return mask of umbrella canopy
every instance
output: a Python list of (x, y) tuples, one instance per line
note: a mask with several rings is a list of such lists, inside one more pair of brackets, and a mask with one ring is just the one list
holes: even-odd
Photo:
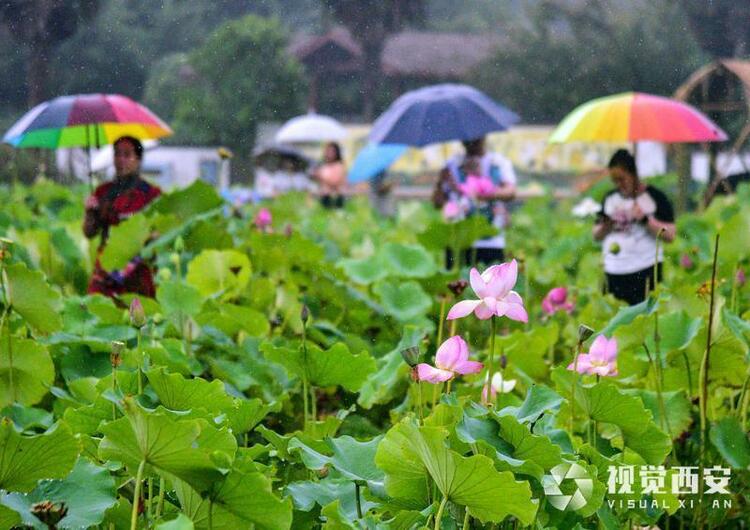
[(45, 148), (96, 147), (112, 143), (122, 136), (127, 135), (143, 140), (160, 138), (172, 134), (172, 129), (145, 107), (122, 95), (86, 94), (80, 95), (62, 96), (38, 105), (28, 112), (5, 133), (3, 142), (22, 148)]
[(727, 139), (726, 133), (707, 117), (690, 105), (670, 98), (634, 92), (628, 92), (592, 100), (578, 107), (565, 117), (549, 138), (549, 143), (574, 142), (624, 142), (653, 141), (665, 143), (723, 141)]
[(275, 135), (275, 141), (279, 143), (319, 143), (331, 141), (342, 141), (347, 135), (347, 131), (339, 122), (331, 117), (310, 112), (311, 113), (293, 118), (285, 123)]
[(374, 123), (369, 139), (373, 143), (398, 144), (420, 147), (430, 144), (459, 140), (460, 141), (476, 139), (492, 132), (505, 130), (520, 120), (519, 116), (496, 102), (480, 91), (467, 85), (453, 84), (441, 84), (414, 90), (399, 97)]
[(268, 145), (256, 147), (253, 152), (254, 161), (257, 165), (263, 167), (270, 167), (274, 168), (280, 166), (282, 162), (287, 161), (293, 166), (295, 170), (304, 171), (311, 164), (311, 160), (302, 152), (290, 146), (284, 145)]
[(347, 176), (347, 181), (351, 184), (362, 182), (370, 179), (389, 167), (396, 160), (408, 149), (408, 146), (401, 144), (369, 144), (358, 153)]

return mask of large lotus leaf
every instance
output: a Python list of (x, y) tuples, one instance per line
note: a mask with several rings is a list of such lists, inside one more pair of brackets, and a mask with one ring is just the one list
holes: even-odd
[(23, 339), (3, 333), (0, 337), (0, 407), (16, 402), (26, 405), (32, 405), (38, 403), (45, 395), (55, 380), (55, 372), (54, 365), (45, 346), (31, 339)]
[(723, 457), (733, 468), (750, 470), (750, 440), (747, 433), (738, 420), (733, 417), (725, 417), (710, 428), (709, 437), (712, 443)]
[(24, 263), (20, 262), (5, 267), (7, 295), (10, 303), (15, 311), (19, 313), (31, 327), (42, 333), (49, 333), (60, 330), (62, 326), (62, 320), (60, 314), (62, 307), (60, 294), (47, 284), (41, 272), (29, 270)]
[(236, 434), (243, 434), (253, 429), (271, 412), (276, 412), (280, 410), (281, 406), (281, 402), (276, 402), (272, 404), (267, 404), (259, 399), (255, 398), (250, 400), (240, 399), (234, 399), (231, 408), (223, 410), (227, 417), (228, 423), (232, 430)]
[(420, 285), (415, 281), (399, 282), (382, 280), (374, 285), (373, 292), (379, 297), (385, 311), (399, 320), (404, 321), (411, 320), (424, 315), (432, 306), (432, 300), (424, 291)]
[(339, 260), (338, 266), (342, 268), (349, 278), (355, 282), (361, 284), (369, 284), (384, 278), (388, 275), (388, 269), (382, 254), (376, 254), (367, 258), (357, 259), (348, 258)]
[(383, 254), (384, 262), (393, 275), (398, 277), (419, 278), (425, 278), (431, 276), (437, 272), (437, 267), (431, 254), (426, 251), (421, 245), (409, 245), (397, 243), (386, 243), (379, 252)]
[(16, 404), (0, 409), (0, 416), (4, 416), (12, 420), (18, 429), (22, 431), (34, 431), (35, 429), (46, 430), (52, 426), (53, 422), (53, 417), (52, 413), (43, 409), (34, 407), (28, 407)]
[(631, 306), (620, 308), (618, 312), (609, 322), (606, 327), (598, 333), (610, 337), (615, 330), (620, 326), (628, 324), (634, 320), (638, 315), (651, 315), (654, 311), (658, 309), (658, 302), (652, 296), (638, 304)]
[(211, 510), (212, 528), (215, 530), (233, 530), (239, 528), (255, 528), (259, 530), (285, 530), (290, 528), (292, 520), (292, 504), (290, 499), (280, 500), (272, 491), (271, 481), (260, 472), (246, 472), (234, 470), (216, 484), (210, 493), (211, 502), (206, 498), (202, 497), (182, 481), (175, 481), (175, 489), (184, 513), (192, 519), (196, 530), (208, 529), (209, 506)]
[(183, 513), (179, 513), (176, 518), (163, 522), (159, 523), (155, 526), (155, 530), (194, 530), (194, 525), (192, 520)]
[(186, 378), (179, 374), (169, 374), (163, 369), (151, 370), (146, 374), (150, 384), (163, 406), (171, 410), (182, 411), (203, 408), (211, 412), (222, 412), (230, 409), (233, 405), (232, 398), (227, 395), (223, 383), (217, 379), (210, 382), (200, 378)]
[(554, 346), (559, 336), (559, 327), (554, 321), (544, 326), (535, 327), (529, 331), (517, 331), (509, 335), (496, 338), (496, 351), (503, 351), (507, 358), (510, 367), (516, 366), (529, 376), (537, 380), (546, 379), (548, 371), (546, 360), (549, 348)]
[(429, 502), (429, 494), (430, 480), (426, 467), (417, 451), (412, 438), (415, 428), (403, 420), (389, 430), (378, 446), (375, 457), (375, 463), (385, 474), (384, 482), (386, 493), (396, 501), (405, 506), (414, 509), (423, 509)]
[(105, 511), (115, 504), (116, 500), (114, 479), (106, 469), (96, 466), (84, 458), (80, 458), (71, 472), (66, 478), (59, 480), (45, 480), (40, 482), (34, 490), (27, 494), (15, 493), (2, 495), (2, 504), (17, 511), (25, 524), (40, 530), (49, 528), (31, 513), (31, 509), (34, 504), (45, 501), (50, 501), (56, 504), (63, 502), (68, 511), (66, 515), (57, 523), (56, 528), (67, 529), (89, 528), (100, 524), (104, 518)]
[(261, 349), (268, 360), (278, 363), (285, 367), (289, 373), (302, 377), (306, 374), (310, 382), (314, 385), (323, 387), (330, 386), (340, 386), (352, 392), (358, 391), (369, 376), (376, 368), (374, 360), (366, 350), (356, 355), (351, 353), (346, 345), (342, 343), (335, 344), (327, 350), (323, 350), (313, 344), (308, 344), (306, 353), (302, 347), (295, 349), (275, 346), (267, 342), (262, 345)]
[(376, 372), (369, 377), (359, 392), (358, 404), (367, 409), (371, 408), (374, 404), (384, 404), (397, 397), (399, 388), (408, 384), (405, 376), (409, 371), (409, 367), (403, 360), (400, 352), (407, 348), (418, 346), (422, 338), (428, 333), (424, 328), (412, 325), (404, 325), (401, 340), (392, 351), (377, 359), (378, 367)]
[(251, 336), (258, 337), (266, 336), (270, 328), (270, 325), (266, 316), (258, 310), (248, 307), (226, 303), (216, 303), (213, 309), (205, 309), (201, 314), (196, 317), (197, 322), (202, 326), (212, 326), (222, 331), (228, 336), (235, 336), (239, 331), (243, 331)]
[(623, 437), (624, 445), (640, 455), (647, 463), (655, 465), (661, 464), (671, 449), (671, 442), (668, 435), (659, 429), (654, 422), (650, 412), (646, 409), (638, 396), (628, 395), (621, 391), (612, 383), (603, 381), (590, 387), (580, 387), (576, 393), (577, 405), (583, 409), (587, 415), (595, 421), (614, 424), (620, 429)]
[(734, 314), (725, 307), (722, 310), (722, 322), (735, 336), (741, 339), (750, 347), (750, 322)]
[(162, 214), (171, 214), (177, 216), (180, 220), (185, 221), (190, 219), (198, 214), (204, 213), (221, 206), (223, 201), (214, 188), (214, 187), (199, 179), (186, 188), (162, 195), (154, 202), (152, 208), (156, 211)]
[(721, 262), (725, 263), (734, 264), (747, 257), (750, 252), (750, 217), (748, 217), (747, 212), (743, 211), (736, 214), (724, 224), (721, 230), (720, 251), (719, 258)]
[(0, 504), (0, 528), (14, 528), (21, 524), (21, 519), (19, 515), (16, 511), (10, 509)]
[[(317, 505), (323, 507), (337, 500), (340, 501), (339, 509), (348, 519), (355, 520), (357, 516), (355, 483), (347, 479), (333, 479), (329, 477), (318, 482), (308, 481), (292, 482), (285, 489), (293, 501), (295, 510), (310, 511)], [(362, 511), (366, 512), (377, 505), (367, 500), (363, 494), (360, 498)]]
[(151, 232), (150, 220), (142, 213), (138, 213), (117, 225), (110, 228), (107, 243), (100, 257), (101, 266), (106, 270), (118, 270), (124, 268), (132, 258), (138, 255)]
[(102, 422), (110, 421), (114, 419), (116, 409), (116, 405), (104, 397), (100, 396), (93, 403), (76, 408), (70, 407), (66, 409), (63, 417), (67, 425), (71, 428), (74, 433), (92, 435), (99, 432), (99, 427)]
[[(693, 319), (684, 311), (678, 311), (659, 316), (659, 345), (662, 352), (666, 353), (672, 351), (681, 350), (687, 348), (699, 333), (703, 319), (699, 317)], [(653, 343), (653, 333), (649, 338), (649, 348)], [(655, 351), (655, 345), (653, 345), (652, 351)]]
[(235, 250), (207, 250), (202, 252), (189, 263), (186, 280), (191, 285), (198, 289), (201, 295), (208, 297), (218, 296), (222, 299), (229, 299), (237, 296), (246, 288), (251, 272), (251, 266), (248, 257), (244, 254)]
[(160, 284), (156, 293), (156, 299), (160, 303), (163, 313), (167, 316), (178, 315), (193, 316), (199, 313), (203, 302), (203, 298), (200, 293), (195, 287), (179, 281), (168, 281)]
[(513, 515), (524, 524), (532, 524), (538, 507), (538, 501), (532, 499), (530, 485), (526, 482), (517, 482), (512, 472), (499, 472), (495, 469), (493, 460), (483, 455), (465, 457), (447, 448), (444, 441), (448, 432), (441, 428), (426, 427), (418, 428), (412, 425), (407, 425), (407, 432), (417, 454), (442, 494), (454, 503), (467, 507), (470, 515), (484, 522), (499, 522), (509, 515)]
[(187, 251), (196, 254), (205, 249), (226, 249), (234, 247), (231, 235), (227, 232), (224, 220), (210, 219), (206, 219), (195, 223), (188, 230), (184, 237), (185, 247)]
[(562, 397), (549, 387), (542, 385), (533, 385), (527, 392), (524, 402), (518, 407), (509, 406), (502, 409), (497, 413), (501, 416), (511, 415), (523, 423), (531, 423), (535, 422), (546, 412), (559, 410), (560, 406), (563, 401)]
[(38, 480), (47, 478), (51, 479), (65, 477), (73, 467), (79, 454), (79, 444), (65, 425), (57, 425), (42, 435), (30, 436), (22, 436), (15, 430), (11, 421), (4, 418), (0, 423), (0, 490), (27, 492), (34, 488)]
[(662, 415), (662, 405), (660, 404), (658, 395), (655, 391), (641, 390), (638, 393), (647, 409), (651, 411), (655, 422), (662, 430), (671, 434), (673, 438), (677, 438), (690, 427), (692, 421), (691, 408), (691, 404), (684, 390), (672, 392), (662, 392), (663, 407), (666, 414)]
[(201, 433), (201, 423), (196, 420), (174, 420), (164, 413), (147, 412), (130, 399), (125, 399), (124, 404), (126, 416), (101, 427), (104, 437), (99, 446), (99, 458), (120, 461), (128, 467), (133, 476), (141, 462), (145, 461), (155, 472), (168, 478), (176, 477), (187, 482), (200, 491), (205, 490), (221, 477), (221, 473), (209, 456), (211, 451), (197, 448), (197, 441)]

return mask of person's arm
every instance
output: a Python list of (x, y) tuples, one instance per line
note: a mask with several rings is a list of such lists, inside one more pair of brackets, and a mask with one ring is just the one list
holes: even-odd
[(592, 232), (593, 237), (596, 241), (600, 241), (604, 239), (613, 229), (613, 223), (611, 219), (607, 217), (602, 216), (593, 227)]
[(662, 241), (671, 242), (676, 238), (676, 225), (672, 222), (666, 222), (658, 220), (654, 215), (647, 216), (647, 230), (655, 237), (659, 236)]
[(91, 195), (86, 201), (85, 208), (85, 213), (83, 227), (83, 232), (86, 238), (92, 238), (96, 236), (101, 229), (99, 202), (95, 195)]
[(643, 214), (639, 205), (635, 205), (634, 212), (636, 215), (636, 219), (640, 219), (645, 225), (650, 234), (666, 242), (672, 242), (676, 236), (676, 229), (674, 221), (674, 211), (670, 201), (661, 191), (651, 188), (649, 193), (656, 204), (656, 208), (654, 213), (647, 216)]
[(517, 191), (516, 183), (517, 181), (514, 169), (512, 163), (503, 157), (499, 159), (501, 174), (501, 183), (496, 186), (494, 196), (491, 198), (503, 201), (510, 201), (515, 198)]

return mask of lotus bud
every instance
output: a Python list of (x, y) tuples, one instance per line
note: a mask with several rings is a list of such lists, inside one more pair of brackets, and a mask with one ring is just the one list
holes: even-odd
[(468, 282), (464, 279), (457, 279), (459, 280), (452, 281), (447, 284), (448, 289), (457, 297), (461, 295), (468, 285)]
[(125, 344), (120, 341), (112, 341), (112, 349), (110, 355), (110, 361), (113, 368), (119, 367), (122, 361), (121, 356), (123, 349), (124, 351)]
[(303, 324), (303, 325), (307, 323), (310, 315), (309, 307), (305, 304), (303, 304), (300, 313), (300, 318)]
[(589, 327), (585, 325), (581, 324), (578, 329), (578, 342), (581, 343), (585, 342), (588, 338), (592, 336), (595, 331)]
[(507, 356), (504, 354), (502, 354), (500, 358), (500, 366), (502, 370), (506, 370), (505, 369), (507, 366)]
[(129, 309), (129, 313), (130, 321), (131, 325), (139, 329), (143, 327), (146, 323), (146, 318), (145, 311), (139, 298), (134, 298), (131, 303)]
[(738, 286), (743, 287), (746, 282), (746, 277), (744, 269), (740, 268), (739, 268), (736, 273), (735, 280)]
[(180, 253), (184, 251), (184, 240), (181, 236), (177, 236), (174, 242), (174, 251), (178, 253)]
[(415, 367), (419, 362), (421, 355), (420, 350), (418, 346), (413, 346), (404, 349), (400, 352), (403, 359), (411, 368)]

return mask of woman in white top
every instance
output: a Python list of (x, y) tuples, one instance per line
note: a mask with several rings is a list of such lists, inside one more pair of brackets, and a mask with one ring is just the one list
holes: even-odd
[(616, 297), (632, 305), (643, 301), (654, 285), (654, 273), (661, 281), (663, 253), (660, 248), (658, 257), (656, 240), (657, 234), (663, 242), (671, 242), (675, 237), (674, 214), (672, 204), (663, 192), (640, 181), (634, 157), (627, 150), (618, 150), (611, 159), (609, 164), (610, 176), (616, 187), (604, 197), (597, 222), (593, 229), (593, 237), (598, 241), (602, 241), (604, 262), (608, 291)]

